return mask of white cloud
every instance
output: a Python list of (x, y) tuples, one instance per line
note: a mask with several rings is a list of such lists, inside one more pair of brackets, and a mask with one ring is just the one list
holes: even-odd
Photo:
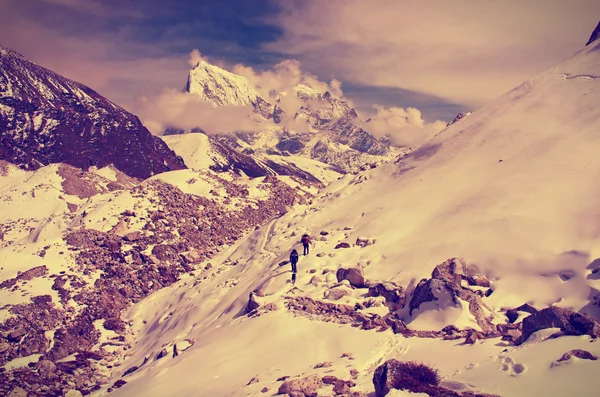
[(140, 97), (134, 105), (134, 111), (150, 131), (156, 135), (161, 135), (167, 127), (190, 129), (200, 126), (206, 133), (227, 132), (246, 130), (251, 130), (256, 128), (252, 120), (254, 116), (251, 107), (225, 106), (215, 108), (200, 98), (191, 94), (174, 90), (167, 90), (154, 97)]
[(421, 111), (415, 108), (386, 107), (379, 105), (373, 105), (374, 110), (369, 122), (365, 123), (364, 128), (372, 134), (377, 137), (385, 136), (390, 138), (395, 145), (402, 146), (417, 147), (431, 138), (445, 127), (446, 123), (442, 121), (437, 121), (430, 123), (425, 122), (422, 116)]
[(325, 75), (334, 74), (343, 81), (373, 86), (402, 88), (433, 95), (473, 107), (481, 105), (574, 53), (584, 45), (600, 14), (600, 3), (596, 0), (552, 1), (479, 1), (463, 0), (449, 1), (341, 0), (322, 1), (308, 0), (302, 2), (279, 2), (283, 10), (273, 21), (285, 32), (278, 41), (265, 45), (266, 50), (284, 53), (301, 61), (307, 69)]

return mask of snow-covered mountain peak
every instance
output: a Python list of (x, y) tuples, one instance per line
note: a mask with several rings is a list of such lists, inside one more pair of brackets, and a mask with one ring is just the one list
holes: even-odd
[(241, 106), (246, 106), (255, 104), (260, 96), (250, 83), (247, 78), (230, 72), (202, 60), (190, 71), (186, 91), (192, 94), (197, 95), (216, 106), (232, 105)]

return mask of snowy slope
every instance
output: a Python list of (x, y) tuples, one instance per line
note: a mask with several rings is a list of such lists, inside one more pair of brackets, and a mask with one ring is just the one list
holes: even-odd
[[(495, 336), (468, 346), (459, 341), (416, 337), (406, 338), (390, 331), (365, 330), (337, 323), (335, 319), (291, 309), (289, 303), (303, 295), (319, 301), (334, 288), (347, 290), (338, 303), (366, 303), (366, 290), (337, 283), (335, 272), (340, 266), (360, 265), (367, 279), (394, 281), (410, 290), (420, 278), (429, 278), (434, 267), (450, 257), (462, 257), (491, 281), (492, 295), (481, 298), (492, 314), (494, 325), (507, 322), (504, 311), (527, 302), (540, 309), (554, 304), (586, 313), (600, 320), (597, 304), (600, 286), (596, 272), (600, 255), (599, 199), (600, 97), (600, 43), (587, 47), (572, 58), (530, 80), (438, 134), (430, 142), (394, 163), (335, 181), (310, 205), (299, 206), (213, 260), (218, 268), (209, 279), (186, 279), (132, 308), (128, 315), (138, 342), (112, 381), (120, 379), (126, 369), (145, 364), (122, 379), (127, 383), (111, 394), (117, 396), (211, 395), (228, 396), (262, 395), (264, 386), (272, 396), (281, 384), (280, 376), (332, 375), (348, 380), (355, 368), (356, 390), (373, 393), (373, 371), (388, 358), (422, 361), (439, 368), (445, 388), (460, 391), (482, 391), (507, 396), (533, 396), (594, 395), (599, 386), (598, 362), (576, 358), (556, 362), (565, 352), (578, 348), (600, 355), (600, 345), (588, 336), (568, 336), (541, 341), (556, 330), (541, 330), (519, 346)], [(400, 309), (399, 314), (411, 329), (437, 331), (448, 325), (477, 328), (464, 301), (450, 303), (441, 294), (435, 306), (423, 305), (412, 314)], [(300, 259), (297, 289), (289, 285), (289, 266), (279, 267), (304, 230), (316, 239), (310, 255)], [(250, 292), (261, 289), (264, 312), (256, 317), (243, 315)], [(359, 237), (374, 240), (374, 244), (362, 248), (353, 244)], [(172, 353), (179, 342), (187, 348), (174, 357)], [(331, 395), (331, 386), (324, 386), (318, 395)], [(340, 241), (349, 242), (349, 249), (335, 249)], [(387, 308), (375, 305), (363, 311), (374, 312)], [(313, 368), (320, 362), (331, 362), (322, 368)], [(157, 358), (162, 348), (167, 356)], [(350, 352), (353, 360), (342, 355)]]

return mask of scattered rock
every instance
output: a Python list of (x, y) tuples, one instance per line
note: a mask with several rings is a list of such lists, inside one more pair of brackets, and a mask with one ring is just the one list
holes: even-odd
[(258, 301), (257, 299), (257, 295), (253, 290), (251, 293), (250, 291), (248, 303), (246, 307), (246, 313), (250, 313), (258, 309), (261, 305)]
[(314, 369), (325, 368), (331, 367), (334, 364), (331, 362), (321, 362), (323, 363), (319, 363), (314, 366)]
[(356, 240), (355, 245), (359, 246), (362, 248), (371, 245), (375, 243), (375, 240), (369, 238), (363, 237), (358, 237)]
[(328, 231), (322, 230), (320, 233), (321, 236), (326, 236), (330, 233)]
[(350, 248), (351, 247), (349, 243), (345, 242), (342, 242), (338, 243), (335, 247), (335, 249), (348, 248)]
[(246, 384), (249, 385), (260, 382), (260, 381), (258, 377), (259, 376), (256, 376), (254, 377)]
[(309, 284), (317, 286), (318, 284), (322, 282), (322, 279), (318, 276), (314, 275), (309, 282)]
[(270, 389), (267, 387), (263, 387), (265, 388), (261, 389), (261, 393), (267, 393)]
[(478, 337), (478, 336), (477, 332), (473, 331), (471, 331), (467, 336), (465, 341), (464, 344), (473, 344), (477, 341)]
[(64, 397), (83, 397), (82, 393), (78, 390), (72, 389), (65, 393)]
[(354, 379), (356, 379), (358, 377), (359, 373), (360, 372), (356, 369), (351, 369), (350, 372), (351, 377)]
[(353, 267), (351, 268), (339, 268), (336, 273), (336, 277), (339, 283), (347, 279), (350, 283), (350, 285), (356, 288), (365, 288), (365, 279), (362, 268)]
[(315, 255), (318, 257), (324, 257), (325, 255), (325, 253), (324, 252), (320, 252)]
[(277, 381), (284, 381), (289, 378), (291, 377), (289, 376), (283, 376), (279, 378), (278, 377)]

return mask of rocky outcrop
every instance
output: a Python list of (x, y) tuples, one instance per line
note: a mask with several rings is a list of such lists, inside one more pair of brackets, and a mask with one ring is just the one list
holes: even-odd
[(355, 245), (363, 248), (367, 246), (371, 245), (375, 243), (375, 240), (365, 237), (358, 237), (356, 240)]
[(591, 44), (600, 38), (600, 21), (592, 33), (586, 44), (586, 46), (590, 45)]
[(366, 287), (364, 274), (362, 268), (358, 267), (353, 267), (349, 268), (339, 268), (336, 273), (337, 282), (341, 282), (347, 279), (351, 286), (355, 288), (362, 288)]
[(519, 315), (518, 311), (525, 312), (532, 314), (536, 314), (538, 311), (536, 308), (526, 303), (516, 308), (507, 310), (506, 313), (509, 323), (514, 323), (517, 319)]
[(561, 358), (556, 361), (558, 362), (562, 362), (571, 359), (571, 357), (575, 357), (581, 359), (590, 360), (594, 361), (598, 360), (598, 356), (588, 351), (579, 349), (574, 349), (564, 354)]
[(470, 313), (474, 316), (478, 324), (484, 332), (490, 332), (496, 330), (491, 321), (491, 315), (482, 300), (482, 296), (489, 296), (492, 290), (490, 289), (485, 293), (478, 289), (472, 289), (462, 285), (463, 280), (467, 282), (469, 286), (489, 285), (489, 282), (485, 276), (478, 274), (476, 269), (467, 267), (465, 263), (462, 259), (452, 258), (437, 266), (433, 271), (431, 279), (424, 279), (419, 282), (414, 291), (410, 299), (410, 316), (416, 310), (420, 308), (423, 303), (432, 302), (439, 308), (450, 306), (448, 305), (456, 306), (460, 305), (459, 299), (467, 302)]
[(102, 167), (112, 164), (127, 175), (139, 178), (147, 178), (158, 173), (185, 168), (184, 162), (158, 137), (153, 136), (142, 124), (139, 119), (82, 84), (72, 81), (31, 62), (16, 52), (0, 47), (0, 149), (0, 158), (26, 169), (33, 170), (52, 163), (65, 163), (83, 169), (93, 166)]
[(551, 306), (527, 317), (523, 320), (522, 327), (522, 336), (514, 343), (518, 345), (524, 342), (534, 333), (542, 329), (555, 328), (559, 328), (563, 335), (589, 335), (594, 338), (600, 337), (600, 323), (592, 318), (574, 311), (570, 309)]

